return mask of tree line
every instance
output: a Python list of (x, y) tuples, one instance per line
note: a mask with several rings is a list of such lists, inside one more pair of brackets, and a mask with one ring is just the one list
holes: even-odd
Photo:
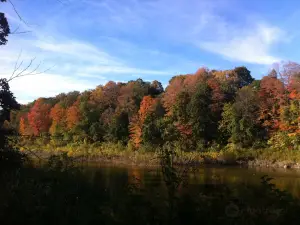
[(298, 148), (300, 141), (300, 65), (291, 62), (281, 64), (260, 80), (254, 80), (247, 67), (237, 67), (231, 70), (210, 70), (206, 68), (200, 68), (196, 73), (192, 74), (173, 76), (165, 90), (159, 81), (147, 82), (139, 79), (125, 83), (109, 81), (106, 85), (98, 85), (95, 89), (85, 91), (81, 93), (76, 91), (65, 93), (49, 98), (40, 98), (26, 105), (22, 105), (20, 110), (11, 112), (11, 122), (5, 121), (4, 126), (8, 129), (17, 130), (21, 135), (34, 137), (41, 136), (47, 136), (55, 139), (60, 138), (69, 142), (120, 142), (124, 144), (130, 143), (137, 149), (143, 145), (161, 146), (167, 142), (177, 143), (181, 149), (188, 151), (196, 150), (201, 151), (212, 146), (225, 146), (230, 143), (243, 147), (264, 146), (270, 144), (287, 148)]

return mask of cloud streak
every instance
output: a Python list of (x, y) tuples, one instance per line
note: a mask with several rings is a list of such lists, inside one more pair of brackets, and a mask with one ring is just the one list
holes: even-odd
[(272, 46), (281, 40), (283, 33), (279, 28), (260, 24), (254, 29), (246, 32), (244, 31), (239, 31), (240, 34), (235, 36), (218, 40), (213, 41), (201, 42), (198, 43), (199, 47), (206, 50), (220, 55), (229, 60), (244, 62), (249, 63), (266, 65), (270, 65), (281, 60), (280, 58), (272, 55), (271, 50)]
[(95, 88), (95, 84), (91, 81), (86, 79), (81, 79), (69, 77), (64, 76), (55, 74), (45, 73), (45, 74), (34, 76), (29, 76), (22, 78), (13, 80), (10, 84), (12, 90), (17, 97), (20, 103), (27, 103), (38, 97), (52, 97), (62, 92), (77, 91), (83, 91), (88, 89)]

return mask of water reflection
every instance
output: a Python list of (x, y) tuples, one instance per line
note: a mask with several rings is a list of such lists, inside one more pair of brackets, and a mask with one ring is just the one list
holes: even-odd
[[(201, 167), (192, 172), (188, 173), (188, 191), (190, 191), (198, 185), (219, 185), (226, 184), (229, 188), (241, 183), (251, 185), (259, 185), (261, 181), (260, 179), (264, 174), (274, 178), (273, 182), (277, 188), (288, 191), (295, 197), (300, 198), (300, 171), (294, 170), (259, 168), (254, 169), (230, 167)], [(91, 182), (105, 182), (105, 185), (111, 194), (116, 193), (117, 189), (124, 187), (128, 184), (134, 184), (149, 190), (155, 190), (158, 188), (163, 188), (163, 182), (160, 170), (159, 168), (126, 167), (122, 167), (107, 165), (87, 165), (84, 169), (87, 176)]]

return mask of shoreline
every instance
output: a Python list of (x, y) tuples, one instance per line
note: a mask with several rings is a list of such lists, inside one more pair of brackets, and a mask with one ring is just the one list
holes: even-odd
[[(300, 169), (300, 163), (287, 160), (271, 160), (252, 158), (246, 158), (230, 159), (228, 160), (221, 157), (211, 158), (213, 157), (206, 157), (199, 154), (196, 158), (179, 157), (175, 157), (174, 161), (174, 165), (179, 166), (190, 166), (194, 167), (203, 166), (229, 166), (255, 168), (270, 168), (293, 169)], [(133, 153), (106, 155), (100, 155), (88, 156), (84, 155), (70, 156), (72, 158), (77, 162), (85, 163), (98, 164), (105, 164), (123, 166), (133, 166), (152, 167), (156, 167), (160, 166), (160, 162), (159, 157), (156, 153), (146, 153), (131, 152)], [(63, 152), (51, 152), (53, 153), (42, 151), (37, 152), (35, 151), (31, 151), (29, 152), (25, 151), (30, 159), (43, 161), (48, 159), (52, 155), (56, 155)]]

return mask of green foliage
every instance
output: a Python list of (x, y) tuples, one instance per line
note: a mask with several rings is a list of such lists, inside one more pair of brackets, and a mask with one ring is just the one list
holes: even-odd
[(108, 126), (106, 130), (106, 133), (104, 137), (105, 140), (111, 142), (116, 142), (120, 141), (125, 144), (128, 142), (129, 136), (129, 131), (128, 127), (129, 125), (129, 121), (128, 114), (125, 112), (123, 112), (119, 114), (114, 116), (111, 122)]
[(259, 126), (259, 122), (257, 121), (258, 115), (258, 102), (255, 91), (250, 87), (244, 87), (238, 91), (236, 98), (234, 103), (225, 104), (222, 116), (223, 118), (220, 124), (220, 130), (224, 132), (225, 136), (229, 136), (231, 141), (242, 146), (251, 146), (254, 142), (256, 140), (260, 139), (260, 133), (262, 129)]
[[(7, 42), (7, 38), (10, 33), (10, 28), (6, 17), (4, 13), (0, 12), (0, 45), (5, 45)], [(1, 0), (1, 2), (6, 2), (6, 0)]]
[(290, 135), (286, 132), (279, 132), (275, 134), (269, 139), (268, 143), (272, 148), (280, 150), (296, 150), (300, 151), (300, 134), (294, 134)]
[(213, 135), (214, 135), (214, 130), (212, 118), (212, 114), (210, 110), (209, 106), (211, 102), (211, 91), (207, 85), (205, 84), (199, 84), (197, 88), (195, 93), (193, 94), (190, 102), (187, 108), (192, 126), (193, 134), (195, 140), (202, 141), (204, 145), (205, 146), (207, 142), (211, 140)]

